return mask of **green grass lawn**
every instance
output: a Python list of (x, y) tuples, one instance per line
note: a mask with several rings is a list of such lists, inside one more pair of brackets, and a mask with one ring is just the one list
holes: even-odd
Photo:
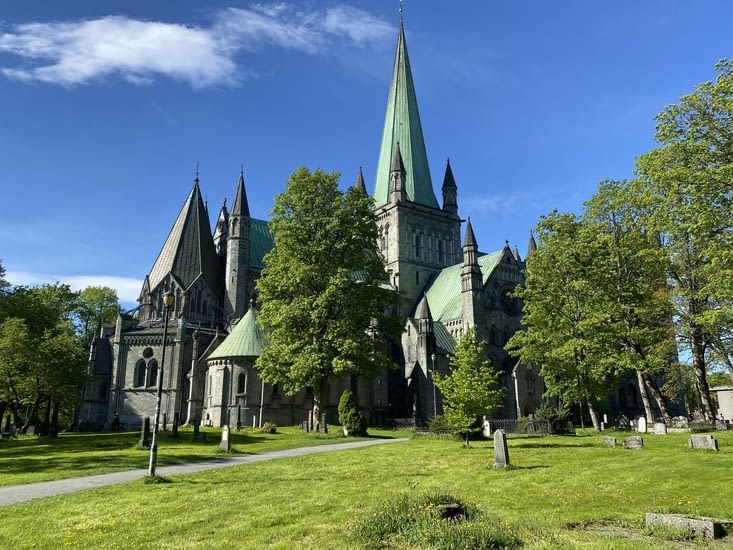
[[(140, 432), (107, 432), (103, 433), (62, 433), (57, 439), (31, 436), (0, 440), (0, 486), (7, 486), (113, 472), (148, 467), (150, 452), (149, 448), (139, 448)], [(303, 433), (301, 428), (278, 428), (279, 433), (267, 434), (251, 429), (230, 432), (230, 440), (233, 454), (259, 454), (264, 452), (304, 446), (343, 442), (339, 426), (326, 435), (314, 433)], [(224, 455), (217, 447), (221, 437), (221, 429), (203, 428), (200, 433), (207, 433), (207, 443), (193, 442), (191, 428), (180, 428), (178, 437), (174, 437), (170, 431), (159, 431), (157, 466), (163, 466), (205, 460)], [(386, 437), (393, 436), (390, 431), (371, 429), (370, 433)]]
[[(467, 450), (454, 440), (420, 436), (403, 443), (267, 462), (172, 477), (169, 483), (147, 484), (141, 481), (0, 508), (0, 547), (5, 548), (292, 548), (335, 549), (356, 547), (349, 526), (402, 495), (442, 492), (474, 505), (495, 523), (519, 538), (526, 548), (596, 548), (601, 549), (696, 548), (709, 547), (698, 542), (670, 541), (644, 530), (643, 513), (658, 511), (733, 518), (733, 433), (718, 433), (720, 453), (687, 449), (688, 434), (648, 435), (641, 451), (601, 447), (599, 435), (587, 433), (576, 436), (508, 439), (512, 468), (493, 470), (493, 442), (476, 442)], [(283, 446), (295, 446), (310, 436), (293, 430), (273, 439)], [(50, 449), (61, 472), (65, 454), (59, 447)], [(170, 459), (172, 450), (161, 442), (160, 461)], [(733, 549), (732, 539), (722, 539), (711, 546)], [(77, 467), (81, 461), (72, 450), (67, 457)], [(251, 452), (246, 443), (234, 442), (240, 452)], [(2, 472), (8, 447), (0, 446)], [(28, 452), (34, 456), (42, 452), (29, 443)], [(127, 449), (109, 451), (125, 455), (134, 451)], [(100, 457), (103, 450), (96, 446), (93, 456)], [(183, 447), (179, 456), (192, 456)], [(276, 445), (267, 439), (261, 445)]]

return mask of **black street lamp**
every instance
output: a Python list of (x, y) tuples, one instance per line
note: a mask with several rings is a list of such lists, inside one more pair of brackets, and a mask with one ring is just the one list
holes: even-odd
[(163, 344), (161, 360), (158, 370), (156, 403), (151, 448), (148, 475), (151, 477), (155, 476), (156, 463), (157, 457), (157, 438), (160, 415), (162, 397), (163, 381), (163, 376), (165, 360), (166, 345), (169, 311), (174, 302), (175, 298), (174, 294), (170, 290), (163, 295), (164, 311), (164, 321)]

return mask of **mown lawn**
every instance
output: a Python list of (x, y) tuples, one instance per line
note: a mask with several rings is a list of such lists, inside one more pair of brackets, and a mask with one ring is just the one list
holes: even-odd
[[(641, 451), (601, 447), (599, 435), (586, 433), (577, 436), (509, 439), (511, 469), (492, 470), (493, 442), (476, 442), (466, 450), (457, 441), (420, 436), (403, 443), (246, 465), (171, 478), (169, 483), (149, 484), (137, 482), (0, 508), (0, 548), (291, 548), (336, 549), (357, 547), (349, 526), (402, 494), (448, 493), (479, 508), (488, 517), (521, 540), (526, 548), (707, 548), (699, 542), (671, 541), (643, 529), (644, 512), (659, 511), (733, 518), (733, 433), (718, 433), (720, 453), (687, 449), (688, 434), (648, 435)], [(714, 547), (733, 548), (732, 539), (721, 539)]]
[[(0, 440), (0, 486), (7, 486), (128, 470), (148, 467), (150, 450), (139, 446), (140, 432), (107, 432), (103, 433), (62, 433), (57, 439), (31, 436)], [(298, 427), (278, 428), (278, 433), (268, 434), (251, 429), (229, 432), (233, 454), (259, 454), (264, 452), (304, 446), (343, 442), (339, 426), (328, 434), (304, 433)], [(176, 438), (171, 431), (159, 431), (157, 466), (164, 466), (206, 460), (223, 455), (218, 447), (221, 437), (221, 429), (205, 428), (200, 431), (207, 434), (207, 443), (194, 442), (191, 428), (182, 428)], [(376, 436), (389, 437), (393, 435), (391, 431), (373, 429), (369, 431)]]

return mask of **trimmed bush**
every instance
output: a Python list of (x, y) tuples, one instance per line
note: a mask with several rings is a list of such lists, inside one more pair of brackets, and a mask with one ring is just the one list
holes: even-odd
[(349, 390), (345, 390), (342, 394), (339, 402), (338, 409), (339, 421), (344, 431), (344, 435), (359, 436), (367, 436), (367, 423), (366, 418), (363, 413), (359, 410), (354, 393)]
[(274, 423), (269, 421), (264, 423), (260, 430), (261, 433), (269, 434), (273, 434), (277, 433), (277, 425)]

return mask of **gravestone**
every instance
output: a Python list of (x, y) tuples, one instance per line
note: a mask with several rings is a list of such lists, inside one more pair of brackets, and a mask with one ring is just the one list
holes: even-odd
[(308, 421), (306, 420), (305, 419), (302, 423), (302, 429), (304, 433), (308, 433), (309, 431)]
[(655, 422), (654, 425), (654, 433), (657, 435), (666, 435), (667, 433), (667, 427), (665, 423), (663, 422)]
[(716, 419), (715, 424), (716, 430), (721, 431), (726, 431), (728, 428), (726, 421), (723, 419)]
[(322, 413), (319, 425), (319, 432), (322, 434), (327, 434), (328, 430), (326, 420), (326, 413)]
[(494, 433), (494, 461), (493, 468), (502, 468), (508, 466), (510, 463), (505, 431), (498, 428)]
[(179, 413), (175, 411), (174, 416), (172, 428), (172, 435), (176, 437), (178, 436), (179, 418)]
[(146, 416), (143, 420), (143, 425), (141, 430), (141, 434), (139, 444), (140, 447), (150, 447), (150, 418)]
[(638, 418), (637, 423), (637, 431), (640, 433), (646, 433), (647, 431), (647, 423), (646, 418), (642, 416)]
[(167, 413), (164, 412), (162, 416), (162, 429), (163, 431), (167, 431)]
[(681, 430), (685, 430), (689, 429), (689, 422), (687, 416), (676, 416), (671, 419), (670, 426), (672, 429)]
[(629, 420), (625, 415), (621, 415), (618, 419), (618, 429), (621, 430), (629, 430), (630, 426)]
[(616, 445), (616, 438), (611, 436), (602, 436), (601, 441), (602, 446), (611, 447), (615, 447)]
[(674, 514), (645, 513), (645, 522), (647, 526), (654, 525), (669, 529), (689, 529), (693, 537), (701, 537), (708, 540), (717, 539), (726, 536), (726, 530), (724, 526), (724, 521), (711, 518), (700, 517), (698, 518)]
[(200, 420), (196, 417), (193, 422), (193, 438), (192, 438), (194, 442), (201, 442), (206, 443), (207, 439), (207, 433), (200, 433)]
[(226, 424), (222, 429), (221, 440), (219, 446), (220, 449), (226, 452), (231, 452), (231, 443), (229, 437), (229, 428)]
[(718, 443), (712, 435), (707, 434), (705, 435), (694, 435), (689, 438), (688, 443), (688, 448), (699, 449), (705, 449), (710, 450), (719, 451)]
[(482, 431), (482, 433), (483, 437), (489, 439), (491, 436), (491, 430), (490, 423), (487, 417), (485, 415), (483, 418)]
[(623, 446), (628, 449), (639, 449), (643, 448), (643, 438), (639, 436), (631, 436), (624, 440)]

